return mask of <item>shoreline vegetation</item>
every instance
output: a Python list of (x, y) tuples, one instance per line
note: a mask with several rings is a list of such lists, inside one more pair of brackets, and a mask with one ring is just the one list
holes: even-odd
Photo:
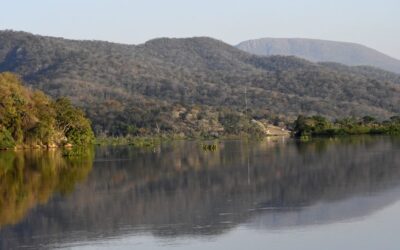
[(393, 116), (388, 120), (380, 121), (375, 118), (370, 116), (366, 116), (359, 118), (352, 117), (348, 118), (338, 119), (331, 121), (322, 116), (311, 116), (309, 117), (300, 115), (293, 124), (293, 130), (292, 135), (297, 138), (307, 140), (313, 137), (331, 137), (340, 136), (363, 135), (400, 135), (400, 116)]
[(84, 146), (92, 143), (94, 139), (94, 134), (91, 127), (91, 122), (85, 116), (83, 111), (73, 106), (69, 99), (65, 98), (60, 98), (54, 101), (42, 92), (37, 90), (32, 90), (24, 87), (19, 77), (14, 74), (6, 72), (7, 73), (0, 73), (0, 149), (31, 149), (67, 148)]
[(154, 147), (158, 145), (163, 141), (173, 140), (172, 138), (152, 137), (132, 137), (128, 136), (130, 137), (97, 137), (94, 142), (95, 145), (104, 145), (113, 146), (126, 145), (141, 148), (149, 148)]
[(176, 140), (200, 140), (204, 141), (211, 140), (247, 139), (261, 140), (267, 137), (288, 136), (302, 140), (308, 140), (314, 137), (338, 137), (358, 135), (387, 135), (400, 136), (400, 116), (392, 116), (389, 120), (379, 121), (375, 118), (370, 116), (365, 116), (361, 118), (349, 117), (332, 121), (322, 116), (311, 116), (309, 117), (300, 115), (292, 124), (287, 124), (290, 129), (290, 133), (277, 135), (256, 134), (244, 133), (233, 135), (227, 135), (211, 137), (184, 137), (177, 135), (140, 136), (133, 137), (131, 136), (121, 137), (97, 137), (95, 141), (95, 145), (127, 145), (137, 147), (153, 147), (158, 145), (162, 142), (166, 142)]
[(305, 116), (301, 115), (293, 122), (283, 119), (278, 119), (275, 125), (264, 119), (258, 119), (250, 113), (239, 111), (235, 113), (223, 113), (221, 117), (216, 118), (218, 126), (211, 127), (193, 126), (188, 129), (178, 130), (174, 133), (162, 129), (156, 121), (156, 129), (152, 132), (140, 133), (140, 128), (131, 129), (134, 132), (123, 135), (119, 134), (112, 136), (102, 133), (96, 137), (93, 131), (91, 122), (80, 109), (73, 106), (68, 98), (60, 98), (54, 101), (42, 92), (24, 87), (20, 78), (13, 73), (0, 73), (0, 150), (9, 149), (21, 150), (26, 149), (42, 149), (63, 148), (65, 156), (73, 156), (79, 154), (80, 148), (90, 144), (101, 145), (127, 145), (140, 148), (148, 148), (157, 146), (163, 142), (175, 140), (204, 140), (243, 139), (243, 138), (259, 140), (271, 136), (290, 136), (306, 140), (316, 136), (330, 137), (369, 134), (400, 135), (400, 116), (393, 116), (388, 120), (382, 121), (370, 116), (359, 118), (354, 117), (331, 120), (322, 116)]
[[(127, 145), (137, 147), (153, 147), (161, 143), (176, 140), (204, 140), (202, 141), (213, 140), (246, 139), (261, 140), (267, 137), (288, 136), (303, 140), (308, 140), (314, 137), (337, 137), (359, 135), (392, 135), (396, 136), (400, 135), (400, 116), (393, 116), (388, 120), (381, 121), (371, 116), (365, 116), (361, 118), (351, 117), (332, 120), (322, 116), (307, 116), (299, 115), (297, 119), (292, 123), (286, 125), (287, 128), (280, 128), (285, 132), (273, 134), (257, 132), (259, 133), (243, 132), (236, 134), (227, 134), (219, 136), (203, 137), (205, 136), (193, 137), (187, 137), (179, 135), (164, 134), (149, 136), (123, 136), (112, 137), (108, 136), (98, 137), (94, 140), (96, 145)], [(274, 127), (275, 130), (280, 127)]]

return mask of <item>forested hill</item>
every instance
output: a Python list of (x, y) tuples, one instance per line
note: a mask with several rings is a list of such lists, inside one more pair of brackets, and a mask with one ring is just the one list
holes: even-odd
[(400, 60), (391, 57), (380, 52), (362, 45), (353, 43), (331, 41), (312, 39), (288, 38), (260, 38), (262, 39), (257, 39), (245, 41), (237, 45), (238, 48), (244, 51), (258, 55), (268, 56), (275, 55), (282, 55), (295, 56), (315, 62), (336, 62), (351, 66), (368, 65), (384, 69), (393, 72), (400, 73)]
[(226, 130), (230, 122), (240, 121), (245, 108), (244, 94), (246, 88), (249, 112), (253, 118), (270, 118), (275, 114), (286, 117), (293, 118), (299, 114), (311, 115), (318, 114), (335, 117), (372, 115), (383, 119), (400, 113), (400, 76), (374, 68), (364, 67), (348, 67), (343, 65), (327, 63), (313, 63), (299, 58), (279, 56), (263, 57), (249, 54), (220, 41), (205, 37), (182, 39), (156, 39), (137, 46), (95, 41), (77, 41), (34, 35), (22, 32), (2, 31), (0, 35), (0, 71), (11, 71), (20, 74), (29, 85), (42, 90), (53, 97), (67, 96), (84, 109), (92, 120), (97, 133), (104, 132), (113, 134), (124, 133), (144, 133), (161, 130), (179, 132), (188, 128), (203, 130), (220, 130), (222, 125)]

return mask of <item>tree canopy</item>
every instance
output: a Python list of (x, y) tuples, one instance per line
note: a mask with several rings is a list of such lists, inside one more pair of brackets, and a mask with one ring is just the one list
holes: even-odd
[(322, 116), (311, 116), (309, 117), (301, 115), (293, 122), (293, 132), (296, 137), (305, 138), (312, 136), (328, 136), (345, 135), (368, 134), (400, 135), (400, 120), (398, 116), (394, 116), (387, 120), (380, 122), (375, 118), (371, 116), (365, 116), (361, 118), (350, 117), (334, 120), (336, 121), (331, 121)]
[(82, 145), (90, 143), (94, 138), (90, 123), (81, 110), (73, 106), (68, 99), (64, 98), (54, 101), (50, 98), (40, 91), (35, 91), (25, 88), (18, 76), (8, 72), (0, 74), (0, 149), (11, 148), (15, 146), (38, 147), (54, 147), (69, 143), (73, 145)]

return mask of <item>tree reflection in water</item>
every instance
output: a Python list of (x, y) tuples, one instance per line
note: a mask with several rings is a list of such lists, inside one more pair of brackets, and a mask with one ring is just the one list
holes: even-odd
[(47, 151), (35, 150), (37, 151), (24, 151), (14, 152), (10, 151), (0, 152), (0, 228), (6, 225), (18, 223), (30, 210), (38, 204), (46, 204), (55, 192), (65, 195), (70, 193), (74, 190), (75, 184), (85, 179), (92, 168), (94, 150), (87, 150), (82, 156), (66, 158), (62, 157), (62, 152), (57, 150)]
[[(260, 218), (262, 228), (278, 228), (282, 226), (302, 226), (312, 223), (328, 223), (332, 221), (361, 216), (390, 204), (396, 196), (386, 196), (387, 190), (394, 190), (400, 185), (400, 139), (393, 137), (372, 137), (365, 136), (333, 139), (316, 139), (306, 143), (289, 140), (280, 141), (276, 139), (261, 142), (221, 141), (216, 152), (205, 152), (197, 142), (176, 142), (169, 145), (161, 145), (153, 150), (139, 150), (127, 147), (97, 147), (93, 170), (85, 182), (79, 186), (79, 190), (61, 199), (52, 200), (47, 204), (38, 208), (19, 224), (0, 231), (3, 246), (11, 248), (22, 244), (26, 245), (49, 244), (119, 236), (124, 234), (147, 233), (162, 237), (202, 236), (219, 235), (243, 223), (253, 223), (255, 218)], [(317, 203), (329, 203), (329, 207), (335, 207), (343, 200), (368, 195), (368, 201), (361, 206), (356, 202), (333, 215), (314, 208)], [(56, 179), (49, 189), (64, 192), (71, 189), (61, 187), (69, 186)], [(300, 221), (288, 221), (300, 218), (293, 215), (293, 211), (309, 211)], [(39, 184), (34, 194), (42, 193)], [(55, 176), (62, 176), (56, 170)]]

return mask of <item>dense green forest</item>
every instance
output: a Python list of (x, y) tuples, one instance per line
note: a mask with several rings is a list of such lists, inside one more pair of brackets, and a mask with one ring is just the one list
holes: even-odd
[[(300, 113), (309, 116), (318, 115), (334, 118), (373, 116), (383, 120), (400, 114), (400, 75), (369, 67), (351, 67), (330, 63), (313, 63), (298, 58), (278, 56), (266, 57), (251, 55), (220, 41), (205, 37), (182, 39), (155, 39), (140, 45), (127, 45), (96, 41), (78, 41), (34, 35), (22, 32), (0, 31), (0, 71), (10, 71), (19, 74), (28, 86), (43, 91), (54, 98), (65, 96), (71, 99), (72, 103), (81, 107), (92, 121), (94, 131), (98, 135), (145, 135), (161, 133), (189, 136), (249, 132), (249, 126), (254, 125), (251, 120), (264, 120), (268, 123), (280, 124), (295, 120)], [(245, 91), (247, 95), (247, 111), (245, 104)]]
[(52, 100), (42, 92), (38, 90), (34, 91), (24, 87), (18, 77), (11, 73), (0, 73), (0, 149), (4, 149), (18, 147), (57, 147), (68, 144), (75, 145), (84, 145), (90, 143), (94, 137), (91, 127), (90, 121), (85, 117), (83, 112), (79, 109), (74, 107), (68, 99), (64, 98), (60, 98), (55, 101)]
[(308, 138), (311, 136), (333, 136), (348, 135), (371, 134), (400, 135), (400, 116), (394, 116), (387, 120), (380, 122), (376, 118), (369, 116), (365, 116), (360, 119), (357, 119), (353, 117), (341, 119), (337, 119), (332, 121), (322, 116), (316, 116), (308, 117), (300, 115), (295, 121), (293, 125), (293, 132), (296, 137), (304, 138)]

